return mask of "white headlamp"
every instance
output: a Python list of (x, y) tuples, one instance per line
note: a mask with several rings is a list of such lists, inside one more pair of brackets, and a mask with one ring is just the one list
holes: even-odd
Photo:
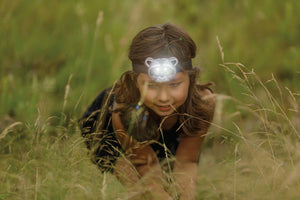
[(146, 57), (145, 63), (148, 68), (148, 74), (151, 79), (157, 82), (166, 82), (172, 80), (175, 76), (177, 72), (176, 64), (177, 65), (178, 64), (178, 60), (176, 57), (164, 58), (160, 58), (154, 59), (150, 57), (148, 57), (147, 59)]

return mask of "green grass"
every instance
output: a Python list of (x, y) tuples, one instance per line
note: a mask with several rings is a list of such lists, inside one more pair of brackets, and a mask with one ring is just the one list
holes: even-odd
[[(203, 68), (200, 81), (213, 81), (217, 104), (214, 122), (207, 136), (201, 157), (197, 191), (199, 199), (297, 199), (300, 179), (299, 144), (300, 130), (299, 101), (300, 59), (300, 22), (299, 17), (300, 1), (291, 0), (283, 1), (234, 1), (163, 0), (159, 1), (121, 1), (53, 1), (33, 0), (29, 2), (22, 0), (13, 1), (5, 0), (0, 2), (0, 196), (0, 200), (19, 199), (125, 199), (131, 195), (113, 176), (100, 174), (96, 167), (90, 162), (77, 125), (77, 119), (101, 90), (113, 84), (124, 71), (130, 69), (130, 63), (127, 58), (127, 51), (131, 40), (138, 31), (145, 27), (170, 21), (184, 27), (196, 41), (199, 53), (193, 63)], [(103, 19), (99, 22), (99, 13), (103, 13)], [(223, 49), (220, 53), (220, 45)]]

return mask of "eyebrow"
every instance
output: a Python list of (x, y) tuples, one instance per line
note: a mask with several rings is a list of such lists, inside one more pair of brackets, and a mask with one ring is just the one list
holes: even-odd
[(178, 78), (175, 78), (169, 81), (172, 82), (179, 82), (184, 80), (184, 78), (180, 77), (176, 77)]
[(171, 80), (169, 81), (171, 82), (176, 82), (181, 80), (181, 78), (175, 78)]

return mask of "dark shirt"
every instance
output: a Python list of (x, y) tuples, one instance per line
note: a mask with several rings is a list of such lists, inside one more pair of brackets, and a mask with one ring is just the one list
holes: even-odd
[[(82, 135), (86, 140), (86, 144), (88, 149), (92, 150), (92, 161), (99, 166), (102, 171), (112, 171), (114, 164), (116, 160), (124, 150), (122, 148), (114, 133), (114, 131), (111, 120), (112, 113), (110, 108), (112, 107), (113, 101), (113, 95), (108, 95), (110, 89), (106, 89), (100, 93), (85, 112), (80, 120)], [(158, 143), (152, 143), (151, 146), (159, 159), (161, 161), (167, 157), (174, 156), (176, 152), (179, 142), (179, 136), (176, 131), (180, 125), (178, 121), (172, 128), (167, 130), (163, 130), (163, 134), (159, 138)], [(103, 106), (107, 98), (109, 98), (106, 106)], [(99, 116), (103, 114), (103, 119), (99, 119)], [(166, 150), (163, 144), (165, 144), (167, 148)]]

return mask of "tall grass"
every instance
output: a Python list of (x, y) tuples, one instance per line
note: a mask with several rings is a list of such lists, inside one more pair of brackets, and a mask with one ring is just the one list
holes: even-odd
[[(200, 163), (200, 168), (198, 180), (199, 185), (198, 190), (200, 199), (296, 199), (300, 197), (297, 191), (300, 184), (300, 174), (298, 173), (300, 165), (299, 155), (300, 151), (299, 139), (300, 135), (299, 94), (281, 86), (274, 77), (265, 83), (261, 79), (253, 70), (250, 70), (240, 63), (225, 63), (222, 48), (219, 42), (223, 63), (219, 64), (228, 74), (228, 78), (232, 78), (242, 89), (239, 91), (247, 98), (242, 101), (234, 96), (227, 96), (223, 94), (216, 94), (217, 104), (216, 117), (206, 141), (211, 148), (205, 148)], [(235, 106), (235, 113), (228, 113), (225, 107), (229, 102)], [(272, 82), (278, 90), (273, 92), (272, 86), (268, 86)], [(236, 73), (234, 68), (239, 69)], [(212, 140), (213, 144), (209, 144)]]
[[(221, 94), (216, 94), (217, 106), (216, 117), (207, 136), (200, 162), (197, 191), (199, 199), (295, 199), (299, 197), (298, 189), (300, 185), (300, 178), (299, 169), (300, 165), (299, 124), (299, 95), (287, 89), (283, 90), (281, 85), (274, 79), (270, 79), (280, 91), (272, 93), (256, 74), (253, 70), (249, 70), (240, 63), (221, 63), (220, 65), (228, 74), (228, 78), (234, 78), (244, 90), (240, 90), (248, 98), (246, 102), (232, 96)], [(0, 135), (1, 152), (0, 178), (1, 182), (0, 193), (0, 199), (118, 199), (127, 199), (130, 195), (116, 179), (109, 174), (102, 175), (96, 167), (90, 161), (84, 144), (79, 132), (76, 119), (72, 115), (69, 119), (52, 116), (46, 119), (38, 116), (34, 122), (30, 123), (15, 122), (5, 128)], [(236, 113), (231, 113), (225, 109), (227, 104), (234, 104)], [(62, 126), (54, 125), (56, 120), (63, 120)], [(239, 68), (239, 73), (234, 72), (233, 68)], [(284, 102), (280, 101), (284, 98)]]

